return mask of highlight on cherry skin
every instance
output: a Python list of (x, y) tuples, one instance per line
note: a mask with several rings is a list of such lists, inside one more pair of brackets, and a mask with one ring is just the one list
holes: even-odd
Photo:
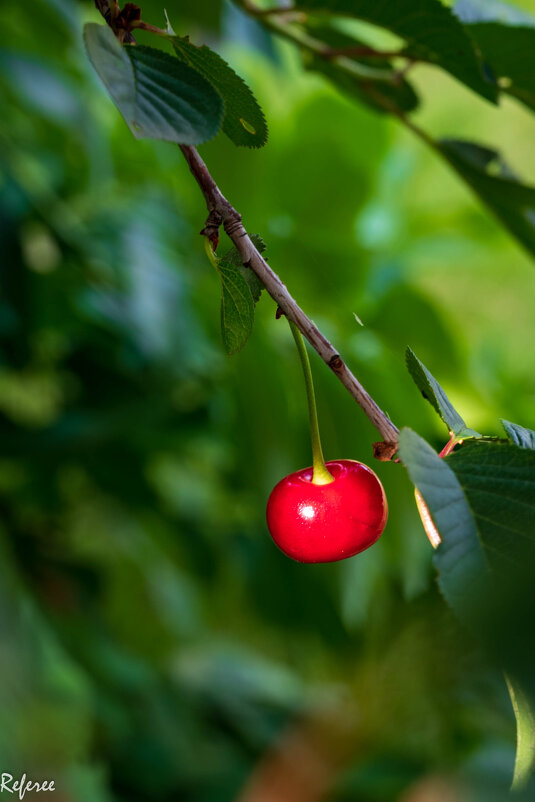
[(300, 470), (285, 477), (273, 489), (267, 504), (267, 525), (274, 542), (284, 554), (297, 561), (304, 563), (325, 563), (349, 558), (373, 545), (384, 531), (388, 515), (388, 505), (382, 484), (374, 471), (364, 464), (353, 460), (327, 461), (326, 466), (332, 480), (327, 483), (313, 483), (313, 467)]

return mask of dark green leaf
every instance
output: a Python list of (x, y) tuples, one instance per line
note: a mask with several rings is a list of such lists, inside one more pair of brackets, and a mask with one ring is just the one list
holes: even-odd
[(517, 424), (512, 423), (506, 420), (502, 419), (502, 424), (512, 442), (520, 448), (535, 449), (535, 431), (526, 428)]
[(498, 152), (470, 142), (455, 140), (441, 140), (439, 144), (440, 152), (475, 192), (489, 207), (505, 226), (524, 246), (531, 254), (535, 255), (535, 188), (523, 184), (518, 181), (501, 158)]
[(426, 503), (443, 542), (437, 550), (435, 558), (441, 589), (457, 615), (476, 631), (502, 666), (522, 669), (534, 662), (529, 638), (534, 634), (535, 600), (532, 593), (535, 552), (535, 452), (512, 445), (477, 441), (466, 445), (443, 460), (414, 432), (404, 429), (401, 434), (399, 454)]
[[(535, 598), (533, 594), (533, 567), (535, 563), (535, 451), (519, 448), (515, 445), (484, 442), (473, 442), (447, 457), (447, 463), (455, 473), (470, 506), (479, 535), (479, 542), (492, 574), (493, 588), (493, 599), (479, 625), (479, 633), (490, 651), (501, 666), (510, 671), (522, 682), (526, 682), (530, 693), (535, 699), (534, 654), (532, 645), (535, 634)], [(440, 572), (445, 572), (438, 550), (437, 555), (437, 566)], [(444, 574), (445, 582), (450, 579)]]
[(219, 130), (223, 114), (223, 101), (210, 83), (198, 72), (162, 51), (140, 46), (121, 46), (109, 27), (88, 23), (84, 29), (84, 38), (88, 56), (116, 105), (136, 138), (147, 138), (160, 139), (181, 144), (198, 144), (212, 138)]
[(252, 92), (243, 79), (215, 52), (205, 45), (198, 47), (190, 43), (189, 37), (173, 37), (172, 42), (178, 58), (200, 72), (223, 97), (225, 108), (222, 129), (237, 146), (262, 147), (267, 140), (268, 133), (267, 126), (263, 113)]
[(374, 0), (298, 0), (296, 7), (307, 11), (355, 17), (387, 29), (404, 39), (409, 47), (410, 54), (420, 59), (437, 64), (485, 98), (495, 101), (497, 94), (496, 87), (485, 79), (477, 53), (472, 42), (459, 21), (448, 8), (438, 0), (419, 0), (416, 9), (414, 0), (390, 0), (390, 2), (378, 2)]
[(250, 335), (254, 324), (254, 306), (252, 294), (246, 281), (239, 267), (221, 258), (218, 262), (217, 269), (220, 277), (222, 290), (221, 305), (221, 326), (223, 342), (228, 355), (234, 355), (244, 346)]
[(528, 449), (519, 448), (515, 445), (490, 442), (476, 442), (467, 444), (457, 452), (452, 453), (447, 459), (447, 463), (454, 471), (467, 496), (479, 530), (483, 536), (489, 562), (496, 571), (502, 571), (504, 564), (514, 562), (521, 568), (526, 546), (530, 552), (535, 544), (535, 453)]
[[(255, 305), (259, 300), (264, 286), (252, 269), (243, 265), (241, 254), (234, 246), (223, 258), (224, 261), (237, 266), (248, 284)], [(250, 237), (257, 250), (262, 254), (266, 249), (266, 245), (262, 238), (259, 234), (253, 234)]]
[(535, 555), (535, 453), (512, 446), (486, 443), (471, 443), (445, 460), (440, 458), (423, 439), (409, 429), (402, 429), (398, 453), (425, 502), (442, 540), (436, 552), (434, 561), (439, 573), (439, 584), (446, 600), (460, 620), (472, 630), (501, 667), (506, 669), (507, 682), (517, 721), (517, 752), (513, 787), (519, 790), (525, 786), (533, 770), (535, 750), (535, 683), (533, 679), (533, 646), (535, 605), (533, 598), (533, 562)]
[(467, 427), (465, 422), (452, 405), (443, 389), (421, 361), (417, 358), (411, 348), (407, 346), (406, 353), (406, 363), (409, 371), (418, 388), (433, 407), (450, 430), (459, 438), (472, 437), (480, 437), (479, 433)]
[(471, 36), (477, 43), (485, 60), (490, 66), (494, 75), (498, 81), (501, 90), (523, 102), (531, 109), (535, 109), (535, 28), (524, 25), (513, 26), (501, 24), (497, 22), (483, 22), (467, 26)]

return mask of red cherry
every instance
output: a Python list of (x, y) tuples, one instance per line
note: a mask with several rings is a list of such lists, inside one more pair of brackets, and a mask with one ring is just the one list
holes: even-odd
[(274, 488), (269, 498), (267, 508), (267, 525), (274, 542), (288, 557), (303, 563), (330, 562), (348, 558), (366, 549), (376, 541), (384, 530), (388, 515), (387, 500), (381, 483), (374, 471), (362, 463), (351, 459), (327, 462), (327, 468), (335, 480), (327, 484), (316, 484), (312, 482), (313, 468), (306, 468), (286, 476)]

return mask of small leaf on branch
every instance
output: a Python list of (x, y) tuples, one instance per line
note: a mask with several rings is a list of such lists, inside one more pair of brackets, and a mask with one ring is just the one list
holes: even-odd
[(264, 115), (250, 88), (222, 57), (205, 45), (199, 47), (192, 44), (187, 37), (177, 37), (172, 38), (174, 50), (179, 59), (201, 73), (213, 86), (223, 98), (225, 107), (222, 130), (236, 145), (259, 148), (267, 142), (268, 130)]
[(531, 254), (535, 256), (535, 187), (528, 186), (519, 182), (497, 151), (467, 141), (448, 139), (443, 139), (438, 144), (440, 151), (446, 159), (494, 213), (504, 225), (524, 246)]
[(416, 356), (410, 347), (406, 348), (406, 363), (409, 371), (418, 388), (433, 407), (451, 432), (459, 439), (482, 436), (477, 432), (467, 427), (465, 422), (452, 405), (443, 389), (427, 368)]
[(501, 419), (502, 424), (510, 439), (517, 447), (535, 450), (535, 431), (510, 422), (504, 419)]
[(88, 56), (115, 104), (136, 138), (150, 138), (190, 145), (198, 144), (213, 138), (220, 128), (223, 115), (223, 101), (211, 84), (197, 71), (162, 51), (147, 47), (135, 46), (121, 46), (109, 27), (88, 22), (84, 29), (84, 39)]
[(240, 351), (247, 341), (252, 331), (254, 323), (254, 306), (252, 294), (246, 281), (238, 266), (221, 258), (217, 263), (217, 269), (221, 282), (222, 295), (221, 300), (221, 327), (223, 343), (226, 351), (229, 356), (233, 355)]

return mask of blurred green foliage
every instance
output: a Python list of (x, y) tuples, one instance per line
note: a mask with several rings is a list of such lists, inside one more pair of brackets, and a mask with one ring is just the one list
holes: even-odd
[[(352, 721), (351, 749), (333, 778), (332, 800), (388, 802), (436, 773), (470, 783), (484, 777), (494, 791), (509, 783), (514, 753), (514, 721), (502, 680), (476, 653), (437, 594), (428, 544), (417, 515), (409, 479), (396, 464), (375, 464), (390, 501), (390, 520), (382, 540), (370, 551), (342, 564), (303, 567), (282, 557), (267, 535), (263, 514), (269, 490), (282, 475), (310, 463), (305, 398), (289, 330), (267, 297), (257, 306), (255, 331), (245, 350), (231, 360), (224, 356), (219, 336), (219, 287), (198, 235), (205, 216), (203, 201), (176, 146), (134, 140), (95, 77), (81, 47), (82, 22), (98, 18), (90, 3), (5, 0), (0, 9), (3, 43), (0, 53), (0, 271), (0, 516), (1, 550), (0, 771), (53, 778), (69, 800), (234, 801), (265, 751), (293, 726), (324, 711), (348, 710)], [(271, 139), (262, 151), (237, 150), (222, 136), (200, 149), (222, 189), (243, 215), (247, 228), (264, 236), (270, 262), (311, 317), (338, 346), (361, 380), (397, 424), (411, 426), (438, 447), (445, 435), (405, 371), (403, 352), (408, 343), (440, 381), (471, 427), (499, 435), (499, 416), (533, 427), (535, 340), (528, 335), (535, 298), (530, 260), (441, 162), (391, 121), (348, 102), (319, 77), (304, 73), (292, 49), (274, 41), (231, 6), (214, 1), (189, 5), (169, 0), (167, 10), (176, 33), (209, 42), (250, 82), (267, 115)], [(418, 73), (419, 90), (430, 99), (417, 117), (438, 134), (471, 136), (499, 145), (527, 177), (535, 177), (533, 154), (526, 146), (534, 121), (513, 101), (505, 124), (499, 112), (430, 67)], [(313, 358), (325, 455), (370, 460), (375, 432), (333, 375)], [(162, 25), (162, 6), (147, 0), (143, 18)]]

